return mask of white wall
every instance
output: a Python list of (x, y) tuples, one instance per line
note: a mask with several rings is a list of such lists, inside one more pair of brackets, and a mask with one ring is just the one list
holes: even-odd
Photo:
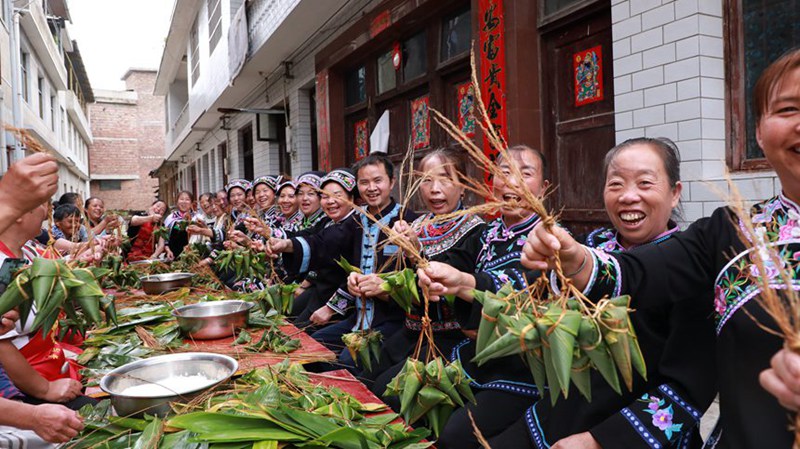
[[(676, 142), (681, 152), (681, 174), (684, 186), (683, 193), (684, 218), (688, 223), (709, 214), (723, 203), (718, 191), (728, 194), (724, 177), (726, 170), (725, 75), (722, 9), (722, 0), (612, 0), (616, 141), (620, 142), (633, 137), (668, 137)], [(743, 198), (752, 201), (766, 199), (778, 193), (781, 189), (773, 171), (733, 173), (732, 177)]]

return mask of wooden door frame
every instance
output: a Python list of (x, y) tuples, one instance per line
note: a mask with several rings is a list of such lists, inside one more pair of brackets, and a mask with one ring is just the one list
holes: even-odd
[[(611, 5), (609, 0), (588, 0), (580, 4), (580, 8), (569, 8), (570, 15), (564, 15), (560, 13), (540, 27), (541, 39), (540, 62), (542, 69), (541, 105), (542, 109), (542, 139), (545, 156), (548, 162), (548, 169), (546, 174), (556, 187), (565, 181), (559, 178), (559, 162), (557, 146), (557, 116), (558, 110), (557, 93), (552, 88), (555, 84), (557, 61), (549, 61), (549, 57), (553, 54), (558, 45), (568, 39), (566, 33), (577, 23), (598, 14), (605, 13), (610, 14)], [(601, 209), (590, 209), (575, 209), (562, 212), (564, 221), (570, 221), (580, 214), (582, 222), (608, 222), (607, 214)], [(588, 122), (576, 123), (562, 123), (561, 127), (574, 127), (571, 131), (588, 128), (594, 125), (608, 125), (609, 120), (612, 124), (615, 120), (613, 109), (610, 114), (592, 119)], [(562, 208), (564, 204), (553, 204), (560, 195), (556, 194), (552, 196), (548, 206)], [(614, 64), (611, 55), (604, 55), (605, 64), (610, 67)], [(605, 91), (613, 96), (613, 77), (607, 77), (610, 82), (605, 84), (612, 89)], [(539, 0), (540, 9), (542, 0)]]

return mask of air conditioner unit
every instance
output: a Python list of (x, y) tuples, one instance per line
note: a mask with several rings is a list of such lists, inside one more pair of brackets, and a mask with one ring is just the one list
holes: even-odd
[(258, 113), (256, 117), (257, 130), (256, 135), (256, 140), (261, 141), (276, 142), (278, 141), (277, 134), (277, 124), (274, 118), (274, 114)]

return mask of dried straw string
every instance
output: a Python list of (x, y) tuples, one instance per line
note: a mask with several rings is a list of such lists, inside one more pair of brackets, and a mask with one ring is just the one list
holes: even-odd
[[(454, 139), (459, 143), (478, 168), (490, 174), (493, 179), (500, 179), (504, 181), (508, 189), (519, 198), (518, 202), (501, 201), (495, 198), (477, 210), (482, 211), (489, 207), (498, 209), (503, 206), (522, 207), (538, 215), (547, 231), (551, 231), (557, 224), (557, 217), (550, 213), (544, 205), (542, 199), (526, 188), (521, 171), (516, 164), (508, 164), (508, 173), (493, 160), (487, 156), (481, 148), (471, 139), (462, 132), (460, 128), (439, 111), (434, 109), (430, 109), (434, 115), (434, 120)], [(502, 160), (511, 160), (506, 141), (494, 128), (480, 94), (480, 87), (475, 66), (475, 57), (473, 52), (471, 56), (472, 70), (471, 76), (475, 94), (476, 106), (479, 116), (476, 122), (486, 136), (491, 147), (496, 150)], [(564, 305), (569, 296), (580, 299), (578, 302), (586, 314), (590, 312), (588, 305), (592, 304), (581, 291), (574, 287), (570, 279), (565, 276), (558, 253), (554, 257), (554, 272), (562, 287), (558, 300)], [(478, 191), (485, 191), (484, 186), (477, 187), (475, 181), (467, 178), (466, 185)], [(476, 207), (455, 213), (476, 213)], [(507, 182), (513, 179), (517, 182)]]

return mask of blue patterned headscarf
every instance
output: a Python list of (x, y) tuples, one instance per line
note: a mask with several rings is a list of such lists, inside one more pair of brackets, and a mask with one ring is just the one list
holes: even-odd
[(297, 183), (298, 188), (302, 184), (311, 185), (315, 190), (320, 188), (322, 177), (325, 175), (324, 172), (316, 171), (312, 171), (305, 173), (298, 178)]
[(296, 190), (297, 186), (295, 182), (293, 180), (289, 179), (285, 179), (284, 181), (279, 184), (276, 190), (276, 195), (279, 195), (280, 191), (285, 188), (290, 186)]
[(234, 179), (228, 183), (225, 187), (226, 192), (229, 198), (230, 197), (230, 193), (233, 188), (240, 188), (246, 192), (250, 190), (252, 186), (248, 180), (244, 179)]
[(252, 188), (254, 189), (260, 184), (264, 184), (272, 190), (275, 192), (282, 179), (282, 176), (278, 175), (268, 175), (266, 176), (262, 176), (255, 179), (252, 184)]
[(338, 184), (352, 196), (357, 195), (356, 182), (356, 177), (348, 168), (339, 168), (330, 172), (322, 178), (319, 187), (322, 188), (329, 182), (334, 182)]

